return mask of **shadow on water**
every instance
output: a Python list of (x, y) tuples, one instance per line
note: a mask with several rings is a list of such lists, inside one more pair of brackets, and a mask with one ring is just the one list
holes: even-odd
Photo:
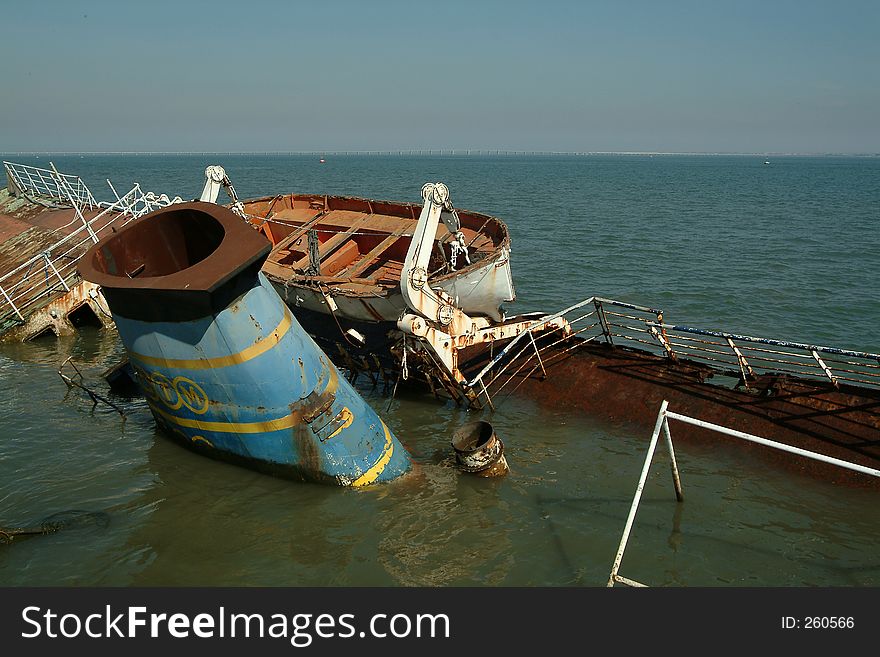
[[(640, 508), (655, 507), (653, 518), (661, 517), (671, 509), (669, 522), (641, 521), (637, 515), (623, 563), (629, 565), (635, 560), (638, 568), (645, 560), (639, 558), (639, 542), (645, 542), (646, 534), (651, 544), (660, 546), (663, 537), (670, 557), (680, 550), (695, 554), (724, 554), (725, 558), (743, 565), (758, 563), (791, 570), (792, 558), (772, 544), (713, 535), (689, 524), (686, 518), (686, 504), (668, 500), (650, 499), (641, 501)], [(825, 556), (806, 553), (796, 557), (798, 567), (816, 571), (824, 571), (829, 578), (853, 585), (865, 585), (865, 576), (876, 578), (870, 573), (880, 573), (880, 562), (869, 561), (855, 566), (846, 566), (829, 560)], [(600, 516), (618, 523), (621, 535), (624, 528), (625, 514), (613, 514), (603, 511), (604, 507), (628, 508), (631, 499), (592, 498), (574, 499), (544, 498), (538, 497), (538, 504), (540, 508), (566, 506), (588, 511), (592, 517)], [(581, 583), (582, 574), (558, 534), (553, 532), (560, 560), (566, 563), (576, 579), (572, 583)], [(688, 585), (687, 574), (682, 571), (679, 576), (685, 578), (674, 582), (653, 582), (647, 578), (648, 585), (659, 584)], [(608, 554), (607, 571), (610, 572), (617, 546)], [(729, 576), (719, 582), (735, 583), (735, 579)]]

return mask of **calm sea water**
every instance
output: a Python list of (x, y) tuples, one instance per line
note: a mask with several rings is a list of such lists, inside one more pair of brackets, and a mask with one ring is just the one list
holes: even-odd
[[(450, 467), (449, 439), (457, 426), (478, 416), (412, 392), (389, 400), (364, 384), (359, 388), (406, 444), (418, 465), (416, 474), (396, 483), (355, 491), (288, 482), (193, 455), (159, 434), (143, 401), (123, 401), (128, 420), (65, 389), (56, 369), (70, 355), (100, 391), (107, 389), (98, 376), (123, 354), (116, 332), (86, 329), (74, 337), (0, 346), (0, 526), (33, 525), (58, 512), (78, 510), (102, 514), (60, 532), (0, 546), (0, 585), (604, 585), (623, 527), (650, 437), (641, 429), (511, 401), (490, 419), (505, 443), (512, 472), (500, 481), (466, 477)], [(322, 165), (314, 155), (76, 155), (4, 157), (79, 174), (99, 197), (109, 198), (108, 176), (120, 192), (136, 181), (145, 189), (191, 198), (200, 194), (206, 164), (223, 164), (242, 198), (292, 191), (355, 195), (417, 202), (424, 181), (445, 181), (457, 206), (497, 215), (510, 225), (518, 300), (510, 310), (553, 310), (594, 294), (663, 308), (672, 323), (880, 352), (877, 267), (880, 262), (880, 158), (782, 157), (718, 156), (586, 156), (478, 157), (330, 156)], [(678, 445), (686, 502), (676, 505), (667, 466), (657, 462), (652, 470), (621, 573), (653, 585), (880, 585), (879, 510), (876, 492), (838, 487), (778, 470), (720, 442), (717, 447)]]

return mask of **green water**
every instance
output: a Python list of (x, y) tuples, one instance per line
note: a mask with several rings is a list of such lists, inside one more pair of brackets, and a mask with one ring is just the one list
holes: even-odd
[[(58, 533), (0, 544), (0, 585), (525, 585), (530, 586), (605, 585), (647, 448), (648, 431), (625, 423), (612, 424), (562, 411), (552, 413), (512, 399), (490, 418), (505, 445), (512, 472), (503, 479), (487, 480), (464, 475), (451, 467), (449, 440), (456, 427), (479, 416), (417, 393), (403, 392), (393, 402), (362, 380), (358, 387), (409, 449), (418, 467), (413, 475), (391, 484), (353, 491), (289, 482), (196, 456), (159, 434), (143, 401), (117, 399), (128, 419), (64, 386), (56, 370), (71, 355), (89, 380), (104, 394), (100, 373), (123, 353), (116, 332), (87, 328), (74, 337), (0, 346), (0, 526), (30, 526), (61, 510), (102, 512), (107, 522), (74, 524)], [(81, 174), (96, 192), (108, 175), (119, 188), (137, 179), (148, 189), (196, 197), (205, 164), (224, 163), (242, 197), (290, 191), (341, 193), (416, 201), (422, 182), (439, 179), (450, 185), (457, 206), (497, 214), (510, 224), (519, 310), (552, 309), (594, 294), (662, 307), (674, 322), (878, 351), (876, 277), (879, 252), (880, 160), (788, 157), (763, 166), (763, 158), (463, 158), (329, 157), (323, 166), (307, 156), (52, 157), (59, 169)], [(877, 491), (839, 487), (783, 471), (721, 439), (714, 445), (677, 444), (686, 501), (676, 505), (667, 462), (660, 456), (651, 471), (621, 574), (654, 585), (880, 585)]]

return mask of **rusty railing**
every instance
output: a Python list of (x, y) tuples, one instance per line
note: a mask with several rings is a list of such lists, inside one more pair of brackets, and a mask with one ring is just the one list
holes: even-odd
[(114, 226), (123, 225), (140, 216), (160, 207), (164, 207), (180, 199), (171, 200), (165, 195), (157, 196), (151, 192), (144, 193), (136, 183), (129, 192), (119, 197), (114, 202), (101, 204), (105, 209), (89, 220), (83, 219), (83, 225), (62, 238), (40, 254), (34, 256), (0, 278), (0, 323), (16, 319), (21, 322), (25, 321), (29, 313), (43, 306), (56, 294), (69, 291), (79, 280), (76, 266), (78, 261), (92, 245), (98, 241), (101, 234)]
[[(467, 385), (481, 393), (491, 405), (493, 397), (506, 390), (508, 396), (526, 379), (535, 374), (546, 376), (548, 366), (591, 342), (603, 342), (615, 347), (634, 348), (673, 360), (700, 364), (709, 368), (717, 375), (730, 377), (747, 389), (763, 374), (788, 375), (815, 380), (827, 380), (838, 388), (841, 382), (880, 388), (880, 354), (849, 350), (767, 338), (761, 338), (666, 323), (662, 310), (600, 297), (590, 297), (557, 313), (540, 317), (530, 328), (515, 338), (484, 367)], [(565, 326), (543, 330), (548, 320), (565, 319)], [(515, 387), (510, 386), (518, 378), (522, 379)]]

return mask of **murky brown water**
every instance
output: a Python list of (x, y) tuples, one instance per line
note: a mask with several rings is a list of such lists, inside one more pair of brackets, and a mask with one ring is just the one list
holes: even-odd
[[(73, 354), (87, 378), (96, 377), (120, 355), (121, 347), (114, 331), (86, 330), (77, 337), (0, 347), (0, 525), (32, 525), (55, 513), (70, 510), (106, 513), (106, 522), (84, 522), (51, 535), (25, 539), (0, 547), (0, 583), (10, 585), (602, 585), (606, 580), (630, 504), (649, 437), (644, 430), (605, 425), (562, 413), (547, 414), (523, 401), (511, 401), (491, 418), (506, 445), (511, 474), (491, 481), (462, 474), (450, 466), (450, 440), (455, 427), (477, 416), (420, 395), (401, 395), (383, 415), (414, 455), (418, 470), (401, 481), (364, 490), (347, 490), (284, 481), (194, 455), (158, 433), (144, 402), (122, 402), (129, 418), (123, 423), (114, 411), (92, 403), (77, 390), (68, 394), (55, 369), (63, 359)], [(621, 573), (654, 585), (877, 585), (880, 581), (877, 537), (880, 515), (874, 491), (841, 488), (784, 473), (730, 448), (710, 448), (678, 445), (686, 502), (676, 505), (667, 463), (655, 462)], [(379, 409), (387, 408), (382, 392), (360, 389)]]

